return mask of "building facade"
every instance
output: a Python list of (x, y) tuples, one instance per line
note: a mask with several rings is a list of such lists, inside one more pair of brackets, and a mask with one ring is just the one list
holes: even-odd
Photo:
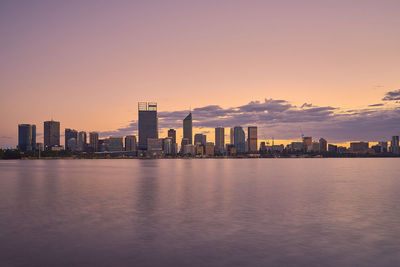
[(125, 151), (137, 151), (137, 140), (135, 135), (129, 135), (125, 137)]
[(138, 102), (138, 122), (139, 142), (138, 146), (140, 150), (147, 150), (147, 143), (149, 138), (158, 139), (158, 124), (157, 107), (157, 103), (149, 102)]
[(90, 132), (89, 135), (89, 146), (92, 152), (98, 152), (99, 150), (99, 134), (96, 132)]
[(245, 153), (246, 149), (245, 150), (245, 145), (246, 141), (245, 140), (245, 133), (242, 127), (240, 126), (235, 126), (234, 129), (234, 146), (236, 149), (236, 153)]
[(19, 124), (18, 127), (18, 149), (23, 152), (27, 151), (36, 150), (36, 125), (30, 124)]
[(45, 121), (44, 124), (44, 145), (45, 149), (50, 149), (53, 147), (59, 147), (60, 145), (60, 122), (51, 120), (52, 121)]
[(216, 128), (215, 129), (215, 151), (218, 153), (222, 153), (224, 152), (225, 144), (225, 132), (223, 127), (218, 127)]
[(189, 140), (189, 144), (193, 144), (193, 142), (192, 137), (193, 139), (192, 130), (192, 113), (189, 113), (185, 118), (183, 121), (183, 138), (187, 138)]
[[(65, 149), (68, 150), (75, 150), (76, 148), (76, 143), (78, 139), (78, 132), (76, 130), (67, 128), (65, 130)], [(75, 140), (75, 143), (72, 143), (74, 142), (69, 140), (71, 139)], [(74, 149), (71, 148), (74, 147)]]
[(248, 148), (248, 152), (253, 153), (257, 153), (258, 151), (258, 140), (257, 127), (255, 126), (249, 126), (248, 129), (248, 138), (247, 142)]

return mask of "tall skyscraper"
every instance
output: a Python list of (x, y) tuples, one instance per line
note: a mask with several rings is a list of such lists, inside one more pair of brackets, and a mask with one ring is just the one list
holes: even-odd
[(225, 132), (223, 127), (219, 127), (215, 128), (215, 151), (221, 153), (224, 151), (225, 143)]
[(320, 145), (319, 151), (322, 153), (327, 152), (327, 142), (324, 138), (320, 138), (319, 141), (319, 147)]
[[(65, 149), (68, 150), (73, 150), (72, 147), (76, 148), (77, 144), (78, 137), (78, 133), (77, 131), (72, 129), (66, 128), (65, 131)], [(70, 139), (75, 139), (71, 141), (70, 140)], [(74, 143), (75, 141), (75, 145)]]
[(183, 121), (183, 138), (187, 138), (189, 140), (189, 144), (193, 144), (193, 142), (192, 137), (193, 139), (192, 130), (192, 113), (189, 113)]
[(35, 150), (36, 148), (36, 125), (26, 124), (19, 124), (18, 127), (18, 149), (23, 152), (28, 151)]
[(87, 142), (87, 135), (85, 131), (80, 131), (78, 134), (78, 140), (77, 142), (78, 146), (78, 150), (80, 151), (84, 151), (86, 150)]
[(168, 132), (168, 137), (171, 137), (172, 139), (172, 143), (176, 143), (176, 130), (172, 129), (169, 129)]
[(44, 145), (45, 149), (50, 149), (55, 146), (60, 146), (60, 122), (51, 120), (52, 121), (45, 121), (44, 124)]
[(99, 140), (99, 134), (96, 132), (90, 132), (89, 135), (89, 147), (90, 147), (92, 152), (98, 152), (99, 150), (98, 146)]
[(248, 152), (255, 153), (258, 151), (258, 143), (257, 145), (258, 140), (257, 133), (257, 126), (249, 126), (248, 129), (248, 142), (247, 140), (248, 148)]
[(234, 129), (234, 144), (237, 153), (244, 153), (246, 149), (245, 148), (245, 142), (246, 144), (245, 137), (245, 133), (242, 127), (240, 126), (235, 126)]
[(157, 107), (157, 103), (149, 102), (138, 102), (138, 114), (139, 143), (139, 150), (147, 150), (147, 139), (151, 138), (154, 139), (158, 139), (158, 124)]
[(136, 136), (134, 135), (129, 135), (125, 137), (125, 150), (128, 151), (136, 151), (137, 149), (137, 145)]
[(230, 128), (230, 144), (233, 145), (234, 143), (234, 128)]
[(395, 154), (399, 154), (400, 153), (399, 140), (399, 136), (392, 136), (392, 139), (390, 147), (391, 152)]
[(306, 152), (311, 152), (312, 150), (312, 137), (303, 137), (303, 151)]

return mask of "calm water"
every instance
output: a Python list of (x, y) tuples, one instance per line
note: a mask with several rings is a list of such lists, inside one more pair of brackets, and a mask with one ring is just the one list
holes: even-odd
[(211, 159), (207, 160), (64, 160), (0, 161), (0, 266), (268, 266), (400, 266), (400, 159)]

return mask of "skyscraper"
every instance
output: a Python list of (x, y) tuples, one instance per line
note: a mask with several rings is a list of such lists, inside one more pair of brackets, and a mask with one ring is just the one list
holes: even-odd
[(60, 122), (51, 120), (52, 121), (45, 121), (44, 124), (44, 145), (45, 149), (50, 149), (55, 146), (60, 146)]
[(151, 138), (154, 139), (158, 139), (158, 124), (157, 107), (157, 103), (149, 102), (138, 102), (138, 114), (139, 143), (139, 150), (147, 150), (147, 139)]
[(234, 143), (234, 128), (230, 128), (230, 144), (233, 145)]
[(391, 152), (395, 154), (399, 154), (400, 153), (399, 140), (399, 136), (392, 136), (392, 139), (390, 147)]
[(235, 126), (234, 129), (234, 144), (237, 153), (244, 153), (245, 151), (245, 133), (242, 127), (240, 126)]
[(84, 151), (86, 150), (87, 142), (87, 135), (85, 131), (80, 131), (78, 134), (78, 141), (77, 139), (78, 149), (80, 151)]
[(26, 124), (19, 124), (18, 127), (18, 149), (21, 151), (28, 151), (35, 150), (36, 148), (36, 125)]
[(129, 135), (125, 137), (125, 151), (136, 151), (137, 149), (137, 145), (136, 136), (134, 135)]
[(224, 151), (225, 143), (225, 135), (224, 128), (222, 127), (218, 127), (216, 128), (215, 129), (215, 151), (221, 153)]
[[(66, 128), (65, 131), (65, 149), (68, 150), (72, 150), (72, 145), (75, 148), (77, 144), (78, 137), (78, 133), (77, 131), (72, 129)], [(70, 139), (74, 139), (75, 140), (75, 144), (74, 145), (72, 140), (71, 142)]]
[(98, 152), (99, 149), (98, 148), (99, 134), (96, 132), (90, 132), (89, 135), (89, 147), (90, 147), (92, 152)]
[(319, 151), (322, 153), (327, 152), (327, 142), (324, 138), (320, 138), (319, 141), (319, 147), (320, 145)]
[(189, 140), (189, 144), (191, 144), (193, 143), (192, 138), (193, 138), (192, 133), (192, 113), (189, 113), (183, 121), (183, 138), (187, 138)]
[(258, 151), (258, 146), (257, 141), (258, 143), (257, 132), (257, 126), (249, 126), (248, 129), (248, 142), (247, 140), (248, 148), (248, 152), (255, 153)]
[(172, 129), (169, 129), (168, 132), (168, 137), (171, 137), (172, 138), (172, 142), (173, 144), (176, 143), (176, 130)]

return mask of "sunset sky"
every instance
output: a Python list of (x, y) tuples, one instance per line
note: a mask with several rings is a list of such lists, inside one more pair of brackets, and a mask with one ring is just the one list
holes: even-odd
[(17, 146), (17, 124), (30, 123), (38, 125), (38, 141), (42, 143), (43, 122), (52, 118), (61, 122), (61, 133), (66, 128), (101, 132), (102, 136), (136, 134), (137, 101), (158, 101), (161, 137), (165, 135), (165, 128), (177, 128), (181, 133), (182, 121), (189, 109), (193, 109), (194, 133), (206, 132), (213, 141), (212, 128), (218, 126), (259, 125), (259, 139), (295, 140), (300, 138), (300, 128), (307, 135), (338, 143), (351, 140), (364, 140), (368, 141), (389, 140), (392, 135), (400, 135), (400, 1), (339, 0), (313, 1), (234, 1), (167, 1), (9, 1), (1, 0), (0, 5), (0, 147)]

